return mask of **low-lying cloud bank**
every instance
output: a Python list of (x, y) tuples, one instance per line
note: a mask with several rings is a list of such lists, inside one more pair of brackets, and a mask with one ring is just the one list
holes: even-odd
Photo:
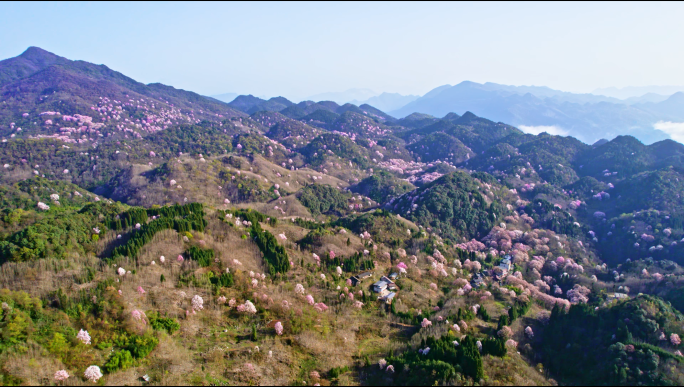
[(531, 126), (521, 125), (517, 127), (524, 132), (530, 134), (537, 135), (541, 133), (545, 132), (552, 135), (567, 136), (569, 133), (569, 131), (565, 130), (558, 126), (553, 125), (551, 126)]
[(655, 129), (661, 130), (669, 135), (675, 141), (682, 143), (684, 143), (684, 122), (671, 122), (659, 121), (653, 125)]

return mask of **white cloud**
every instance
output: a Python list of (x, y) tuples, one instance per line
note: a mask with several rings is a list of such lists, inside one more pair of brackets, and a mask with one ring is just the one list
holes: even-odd
[(672, 139), (681, 143), (684, 143), (684, 122), (668, 122), (660, 121), (653, 125), (655, 129), (661, 130), (669, 135)]
[(554, 135), (565, 136), (569, 134), (569, 131), (563, 129), (558, 126), (553, 125), (551, 126), (533, 126), (521, 125), (517, 127), (524, 132), (530, 134), (538, 135), (543, 132), (550, 133), (548, 134)]

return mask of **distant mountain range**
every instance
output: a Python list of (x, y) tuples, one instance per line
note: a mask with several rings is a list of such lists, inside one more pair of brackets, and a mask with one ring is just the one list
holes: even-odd
[(380, 95), (381, 94), (369, 89), (356, 88), (352, 88), (342, 92), (332, 92), (322, 93), (311, 96), (307, 98), (307, 100), (320, 101), (332, 101), (339, 104), (344, 104), (353, 101), (364, 101), (370, 98)]
[(557, 128), (558, 133), (564, 133), (574, 136), (587, 143), (592, 143), (602, 138), (610, 139), (619, 135), (630, 134), (649, 144), (670, 137), (668, 133), (654, 128), (657, 122), (684, 122), (684, 93), (676, 93), (668, 97), (653, 95), (646, 95), (638, 99), (622, 100), (616, 98), (591, 94), (576, 94), (554, 90), (546, 87), (524, 86), (509, 86), (490, 83), (481, 84), (466, 81), (454, 86), (447, 85), (439, 87), (401, 108), (388, 112), (393, 116), (399, 118), (418, 112), (440, 117), (450, 112), (462, 114), (466, 111), (497, 121), (521, 127), (536, 127), (540, 126)]
[(365, 104), (359, 106), (349, 103), (341, 105), (333, 101), (303, 101), (296, 104), (283, 97), (275, 97), (267, 100), (249, 95), (240, 95), (228, 104), (232, 108), (251, 115), (260, 112), (277, 112), (286, 117), (297, 120), (302, 120), (308, 122), (314, 121), (325, 127), (335, 122), (346, 113), (352, 113), (376, 120), (383, 123), (397, 121), (395, 119), (375, 107)]
[(365, 104), (373, 106), (383, 111), (392, 111), (400, 108), (421, 97), (420, 96), (414, 95), (403, 95), (396, 93), (385, 93), (372, 97), (362, 101), (354, 100), (348, 102), (359, 106)]
[(638, 87), (630, 87), (618, 88), (614, 87), (604, 88), (600, 88), (593, 91), (592, 94), (602, 95), (620, 99), (628, 99), (643, 96), (647, 94), (655, 94), (667, 97), (678, 92), (684, 92), (684, 86), (642, 86)]
[[(230, 93), (206, 97), (190, 92), (159, 84), (144, 85), (104, 66), (63, 58), (36, 47), (31, 47), (19, 56), (0, 62), (0, 92), (6, 109), (0, 110), (0, 133), (6, 135), (10, 133), (9, 123), (29, 122), (21, 114), (28, 113), (30, 117), (42, 112), (55, 111), (64, 114), (76, 114), (102, 103), (101, 97), (118, 100), (138, 100), (142, 97), (153, 99), (155, 109), (179, 109), (185, 120), (215, 120), (263, 111), (277, 112), (294, 119), (301, 119), (314, 113), (309, 119), (330, 124), (347, 111), (374, 118), (388, 125), (401, 118), (417, 113), (423, 114), (420, 119), (433, 120), (451, 113), (461, 115), (469, 111), (479, 116), (518, 127), (529, 133), (548, 133), (573, 136), (590, 145), (603, 138), (611, 139), (621, 135), (631, 135), (648, 144), (670, 138), (681, 141), (684, 133), (684, 92), (665, 95), (679, 87), (667, 87), (604, 89), (596, 90), (608, 95), (567, 93), (546, 87), (528, 86), (511, 86), (489, 83), (463, 82), (455, 86), (447, 85), (437, 87), (421, 97), (394, 93), (378, 94), (368, 89), (350, 89), (344, 92), (319, 94), (310, 100), (295, 103), (283, 97), (267, 99)], [(30, 124), (21, 124), (25, 133), (45, 132), (34, 119)], [(648, 90), (659, 91), (621, 99), (615, 97), (635, 94)]]
[(225, 94), (214, 95), (210, 96), (210, 97), (226, 103), (228, 103), (234, 100), (239, 94), (237, 93), (223, 93)]

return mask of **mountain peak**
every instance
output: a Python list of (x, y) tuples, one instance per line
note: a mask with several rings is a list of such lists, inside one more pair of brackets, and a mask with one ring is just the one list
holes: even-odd
[(39, 47), (34, 46), (30, 46), (21, 54), (19, 56), (26, 59), (47, 58), (60, 58), (56, 55)]
[(591, 146), (596, 147), (597, 147), (607, 143), (610, 142), (607, 139), (603, 138), (597, 141)]
[(8, 83), (27, 77), (52, 65), (57, 64), (65, 64), (69, 62), (68, 59), (61, 57), (35, 46), (31, 46), (21, 54), (19, 56), (0, 61), (0, 85)]
[(17, 57), (25, 60), (37, 66), (42, 69), (53, 64), (64, 63), (69, 62), (69, 60), (38, 47), (32, 46), (27, 48), (24, 52)]
[(467, 111), (460, 117), (465, 121), (466, 120), (470, 120), (474, 119), (479, 118), (479, 117), (472, 113), (473, 112)]
[(450, 112), (441, 119), (443, 120), (452, 121), (452, 122), (461, 118), (462, 117), (457, 114), (452, 112)]

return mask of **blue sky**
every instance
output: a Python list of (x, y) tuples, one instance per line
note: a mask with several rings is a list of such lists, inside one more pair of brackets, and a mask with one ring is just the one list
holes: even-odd
[(465, 80), (520, 85), (543, 85), (571, 92), (589, 92), (597, 88), (614, 86), (683, 85), (684, 3), (238, 3), (39, 3), (1, 2), (0, 13), (0, 60), (18, 55), (32, 44), (65, 57), (106, 65), (144, 83), (159, 82), (208, 95), (233, 92), (272, 96), (281, 95), (295, 100), (323, 92), (360, 88), (407, 94), (422, 94), (442, 84), (455, 84)]

